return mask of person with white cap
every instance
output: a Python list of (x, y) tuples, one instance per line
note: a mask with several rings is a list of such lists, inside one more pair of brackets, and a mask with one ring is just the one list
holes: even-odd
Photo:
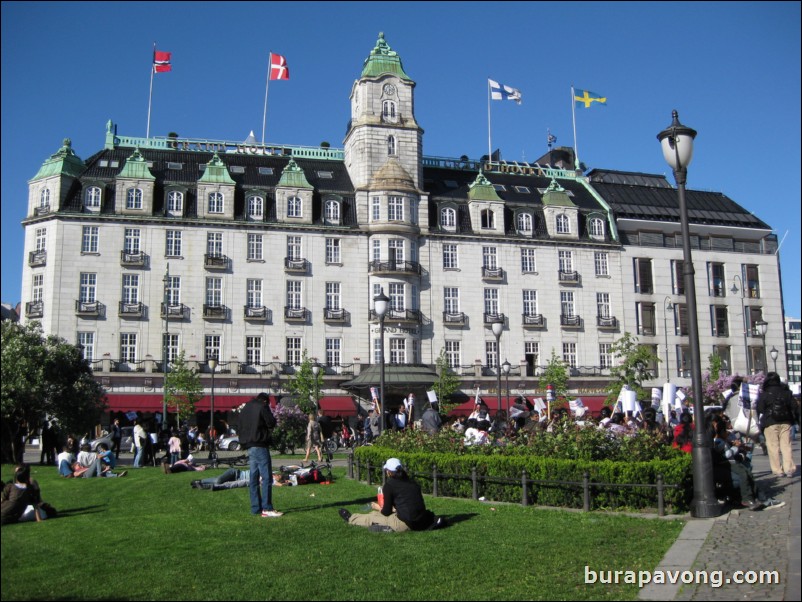
[(397, 532), (431, 530), (446, 526), (446, 520), (442, 517), (436, 517), (430, 510), (426, 509), (420, 486), (409, 478), (400, 460), (396, 458), (389, 458), (383, 467), (387, 477), (383, 490), (384, 501), (382, 506), (375, 502), (371, 503), (372, 512), (365, 514), (351, 514), (345, 507), (338, 510), (340, 517), (351, 525), (366, 527), (373, 531), (390, 531)]

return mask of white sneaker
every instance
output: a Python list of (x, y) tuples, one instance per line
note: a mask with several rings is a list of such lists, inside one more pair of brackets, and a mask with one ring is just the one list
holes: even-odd
[(273, 510), (265, 510), (261, 512), (261, 517), (274, 518), (281, 517), (284, 513)]
[(777, 500), (773, 498), (766, 501), (764, 509), (768, 510), (769, 509), (776, 509), (784, 507), (786, 504), (786, 502)]

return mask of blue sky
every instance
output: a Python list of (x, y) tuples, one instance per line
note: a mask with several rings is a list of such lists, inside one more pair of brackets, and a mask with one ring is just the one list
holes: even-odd
[(534, 160), (546, 152), (547, 128), (566, 146), (573, 145), (570, 85), (607, 96), (607, 106), (577, 111), (578, 154), (587, 167), (668, 174), (656, 135), (670, 123), (672, 109), (678, 109), (681, 121), (698, 131), (688, 187), (722, 192), (772, 226), (783, 243), (780, 253), (786, 315), (800, 316), (800, 2), (589, 3), (291, 2), (272, 3), (2, 2), (2, 301), (20, 302), (23, 232), (20, 223), (26, 211), (27, 182), (66, 136), (83, 159), (102, 149), (106, 121), (113, 119), (122, 135), (145, 136), (152, 46), (172, 53), (173, 72), (155, 75), (150, 134), (242, 141), (251, 130), (261, 136), (267, 57), (270, 50), (286, 56), (292, 79), (270, 83), (266, 141), (270, 143), (315, 146), (324, 140), (341, 149), (350, 113), (349, 92), (381, 30), (416, 84), (416, 116), (424, 131), (424, 155), (477, 158), (487, 152), (487, 77), (522, 90), (523, 103), (493, 102), (491, 139), (506, 160)]

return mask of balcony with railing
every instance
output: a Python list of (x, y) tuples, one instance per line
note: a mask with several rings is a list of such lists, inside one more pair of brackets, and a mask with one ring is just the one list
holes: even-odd
[(505, 274), (503, 268), (493, 268), (482, 266), (482, 279), (486, 281), (494, 281), (496, 282), (503, 281)]
[(568, 329), (576, 329), (581, 328), (583, 324), (582, 319), (579, 315), (571, 315), (561, 314), (560, 318), (562, 327)]
[(210, 254), (204, 254), (204, 268), (211, 270), (226, 270), (229, 266), (229, 259), (226, 255)]
[(25, 314), (26, 318), (39, 318), (43, 317), (44, 309), (44, 305), (43, 301), (35, 301), (31, 302), (26, 302), (25, 309)]
[(285, 306), (284, 311), (284, 317), (286, 322), (303, 323), (307, 322), (309, 313), (308, 309), (301, 307), (298, 308)]
[(506, 324), (506, 318), (505, 314), (501, 313), (489, 313), (485, 312), (483, 315), (483, 321), (485, 325), (489, 325), (495, 322), (499, 321)]
[(129, 303), (123, 302), (119, 302), (118, 312), (120, 317), (125, 318), (141, 318), (145, 316), (146, 308), (143, 302)]
[(47, 205), (39, 206), (34, 208), (34, 215), (37, 216), (46, 215), (50, 213), (51, 211), (51, 207), (48, 203)]
[(285, 257), (284, 263), (285, 271), (289, 273), (304, 274), (308, 272), (309, 263), (306, 259), (300, 258), (293, 258)]
[(121, 266), (126, 267), (146, 267), (148, 264), (149, 256), (143, 252), (131, 253), (123, 250), (121, 253)]
[(173, 304), (169, 304), (161, 303), (161, 318), (171, 320), (182, 320), (188, 317), (190, 309), (189, 307), (181, 303)]
[(76, 300), (75, 305), (75, 309), (76, 315), (83, 317), (103, 317), (105, 310), (105, 306), (101, 303), (96, 301), (92, 302), (88, 302)]
[(580, 284), (581, 280), (580, 274), (576, 271), (570, 271), (558, 270), (558, 279), (561, 284), (572, 285), (576, 285)]
[(28, 261), (29, 267), (40, 267), (46, 265), (46, 250), (30, 251)]
[(378, 275), (387, 274), (395, 274), (420, 275), (421, 271), (419, 262), (405, 261), (383, 261), (375, 260), (370, 262), (368, 266), (370, 274)]
[[(385, 322), (391, 322), (405, 324), (420, 324), (422, 320), (422, 315), (419, 310), (403, 309), (388, 309), (385, 318)], [(379, 319), (374, 310), (369, 310), (369, 320), (376, 323)]]
[(350, 322), (350, 313), (344, 309), (338, 309), (324, 308), (323, 313), (324, 322), (329, 323), (335, 323), (344, 324)]
[(464, 312), (447, 312), (443, 311), (443, 322), (445, 326), (460, 327), (464, 327), (467, 323), (467, 317)]
[(614, 330), (618, 329), (618, 322), (615, 317), (607, 316), (602, 316), (598, 315), (597, 318), (597, 327), (600, 329), (605, 329)]
[(217, 305), (203, 304), (203, 318), (209, 320), (226, 320), (228, 312), (228, 308), (224, 305)]
[(542, 314), (536, 313), (523, 313), (522, 316), (522, 324), (524, 328), (545, 328), (546, 324), (545, 318)]
[(266, 306), (244, 306), (244, 319), (250, 321), (272, 322), (272, 313)]

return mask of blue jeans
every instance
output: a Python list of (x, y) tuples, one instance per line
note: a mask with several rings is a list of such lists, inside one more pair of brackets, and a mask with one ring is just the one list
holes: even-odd
[(144, 447), (136, 447), (136, 452), (133, 465), (136, 468), (142, 467), (142, 459), (144, 451)]
[(251, 511), (254, 515), (267, 510), (273, 510), (272, 499), (272, 462), (269, 449), (260, 447), (250, 447), (249, 452), (250, 484), (249, 486), (250, 494)]
[(69, 462), (65, 460), (62, 460), (59, 466), (59, 474), (62, 476), (72, 476), (73, 472), (72, 468)]

